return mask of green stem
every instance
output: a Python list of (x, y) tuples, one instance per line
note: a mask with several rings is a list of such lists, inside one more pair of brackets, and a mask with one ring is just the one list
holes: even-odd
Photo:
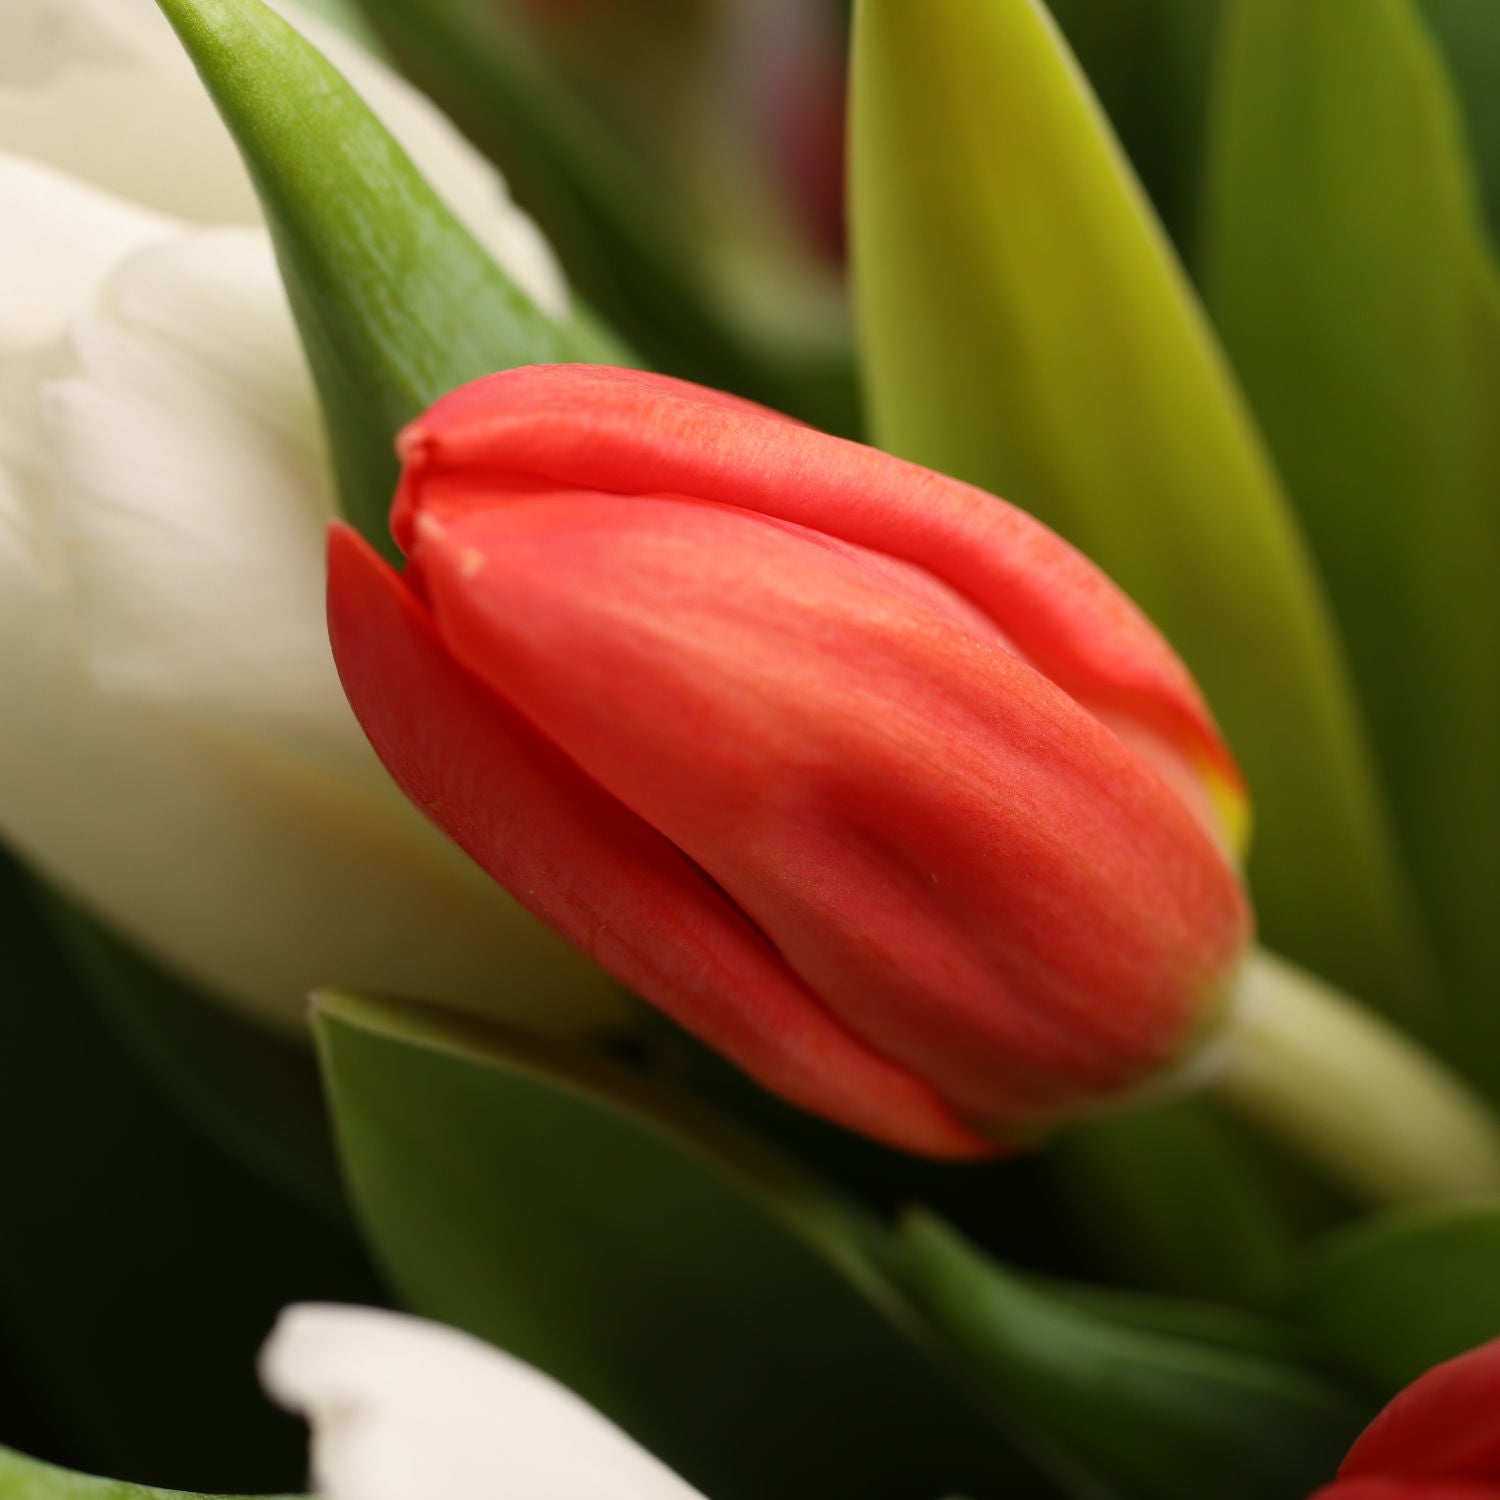
[(1404, 1035), (1333, 988), (1267, 952), (1257, 951), (1250, 957), (1208, 1089), (1365, 1198), (1388, 1205), (1442, 1204), (1500, 1196), (1500, 1121), (1464, 1083)]

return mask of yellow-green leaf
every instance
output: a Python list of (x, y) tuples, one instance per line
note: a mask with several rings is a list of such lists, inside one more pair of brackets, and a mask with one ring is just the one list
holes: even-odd
[(1247, 770), (1257, 804), (1257, 842), (1250, 867), (1264, 929), (1280, 948), (1400, 1016), (1411, 1017), (1423, 990), (1423, 965), (1343, 666), (1317, 584), (1256, 431), (1177, 261), (1055, 25), (1037, 0), (860, 0), (856, 23), (853, 117), (853, 233), (864, 365), (875, 432), (884, 446), (998, 492), (1038, 514), (1098, 560), (1153, 616), (1198, 675)]
[(1457, 104), (1437, 50), (1408, 0), (1235, 0), (1222, 81), (1204, 269), (1210, 303), (1287, 476), (1343, 625), (1403, 839), (1458, 1006), (1476, 1023), (1473, 1059), (1490, 1084), (1500, 1087), (1500, 1020), (1494, 1002), (1494, 903), (1500, 888), (1500, 282), (1486, 237)]

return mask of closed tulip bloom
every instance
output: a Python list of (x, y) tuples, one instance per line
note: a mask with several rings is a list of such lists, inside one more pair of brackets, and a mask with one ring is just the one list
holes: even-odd
[(508, 371), (454, 393), (406, 432), (393, 530), (411, 565), (399, 576), (347, 528), (332, 534), (329, 627), (343, 684), (375, 748), (406, 792), (504, 886), (623, 981), (786, 1098), (887, 1141), (934, 1154), (967, 1155), (1139, 1089), (1196, 1054), (1232, 986), (1252, 925), (1229, 849), (1243, 810), (1240, 779), (1186, 671), (1132, 605), (1075, 551), (1019, 510), (965, 485), (730, 398), (662, 377), (573, 366)]
[(1500, 1500), (1500, 1340), (1496, 1340), (1431, 1369), (1400, 1394), (1380, 1414), (1350, 1450), (1335, 1483), (1318, 1492), (1314, 1500)]

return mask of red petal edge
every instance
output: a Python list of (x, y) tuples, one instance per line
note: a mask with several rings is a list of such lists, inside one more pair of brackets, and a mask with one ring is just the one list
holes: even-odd
[(612, 974), (781, 1096), (862, 1133), (914, 1152), (954, 1159), (993, 1155), (998, 1148), (968, 1129), (930, 1087), (858, 1041), (829, 1015), (731, 902), (668, 841), (603, 791), (503, 701), (445, 653), (421, 605), (400, 577), (351, 528), (335, 522), (329, 533), (328, 625), (335, 659), (348, 699), (377, 754), (408, 797), (520, 902)]
[(1160, 635), (1104, 574), (1032, 516), (981, 490), (865, 446), (824, 434), (750, 402), (665, 376), (604, 366), (525, 366), (480, 379), (446, 397), (404, 432), (400, 444), (407, 471), (391, 517), (396, 541), (408, 551), (419, 492), (425, 508), (443, 508), (443, 474), (462, 472), (467, 494), (484, 493), (480, 475), (499, 488), (509, 483), (639, 494), (676, 494), (725, 503), (799, 524), (920, 566), (983, 610), (1036, 666), (1093, 711), (1120, 711), (1151, 727), (1216, 781), (1229, 801), (1243, 801), (1244, 783), (1189, 675)]
[(1500, 1490), (1500, 1343), (1499, 1339), (1433, 1368), (1393, 1399), (1355, 1443), (1340, 1470), (1340, 1479), (1371, 1478), (1420, 1478), (1484, 1481)]

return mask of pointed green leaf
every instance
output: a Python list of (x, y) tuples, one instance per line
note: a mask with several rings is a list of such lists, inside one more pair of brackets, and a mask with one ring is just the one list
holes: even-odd
[(394, 1004), (336, 996), (322, 999), (315, 1022), (351, 1190), (368, 1232), (405, 1300), (417, 1311), (474, 1332), (553, 1373), (716, 1500), (824, 1500), (833, 1492), (896, 1500), (954, 1489), (1028, 1497), (1053, 1494), (1020, 1463), (1002, 1432), (928, 1358), (897, 1295), (867, 1264), (859, 1247), (870, 1226), (756, 1145), (655, 1086), (602, 1060)]
[(1473, 146), (1492, 239), (1500, 239), (1500, 8), (1491, 0), (1421, 0), (1422, 12), (1440, 46), (1462, 100), (1466, 133)]
[(940, 1222), (919, 1217), (908, 1226), (906, 1281), (923, 1308), (970, 1359), (1002, 1408), (1033, 1426), (1125, 1500), (1280, 1500), (1309, 1492), (1332, 1475), (1348, 1446), (1374, 1412), (1332, 1382), (1283, 1360), (1144, 1329), (1051, 1296), (983, 1257)]
[(372, 112), (322, 55), (259, 0), (158, 0), (192, 58), (242, 153), (271, 226), (284, 281), (323, 401), (346, 513), (374, 544), (393, 556), (386, 518), (397, 475), (393, 443), (398, 430), (450, 389), (490, 371), (530, 363), (621, 359), (618, 349), (581, 323), (558, 324), (542, 313), (448, 209)]
[(1330, 1364), (1373, 1387), (1394, 1394), (1430, 1367), (1500, 1335), (1500, 1207), (1489, 1205), (1463, 1209), (1403, 1213), (1379, 1217), (1329, 1239), (1310, 1259), (1287, 1299), (1287, 1311), (1299, 1320)]
[(1203, 146), (1214, 57), (1225, 0), (1050, 0), (1049, 7), (1087, 74), (1155, 208), (1181, 252), (1190, 250), (1197, 227)]
[(209, 1497), (134, 1485), (72, 1473), (35, 1461), (0, 1447), (0, 1500), (209, 1500)]
[(1154, 617), (1197, 674), (1247, 771), (1256, 801), (1257, 836), (1250, 869), (1265, 935), (1280, 948), (1400, 1016), (1411, 1017), (1423, 992), (1420, 962), (1348, 686), (1320, 594), (1268, 462), (1193, 295), (1080, 72), (1039, 0), (860, 0), (856, 25), (853, 115), (853, 232), (858, 304), (872, 422), (881, 445), (994, 490), (1038, 514), (1102, 564)]
[(1481, 1024), (1471, 1051), (1490, 1085), (1500, 1088), (1500, 1023), (1493, 1001), (1494, 894), (1500, 883), (1500, 423), (1500, 279), (1485, 239), (1457, 109), (1438, 55), (1407, 0), (1237, 0), (1225, 58), (1204, 265), (1210, 304), (1271, 438), (1331, 588), (1369, 714), (1404, 841), (1456, 997)]
[(787, 276), (757, 276), (754, 264), (728, 275), (694, 215), (561, 82), (506, 0), (357, 0), (363, 12), (403, 66), (496, 162), (547, 230), (580, 290), (652, 362), (671, 373), (759, 399), (830, 430), (852, 432), (859, 424), (846, 327), (842, 317), (814, 289)]

